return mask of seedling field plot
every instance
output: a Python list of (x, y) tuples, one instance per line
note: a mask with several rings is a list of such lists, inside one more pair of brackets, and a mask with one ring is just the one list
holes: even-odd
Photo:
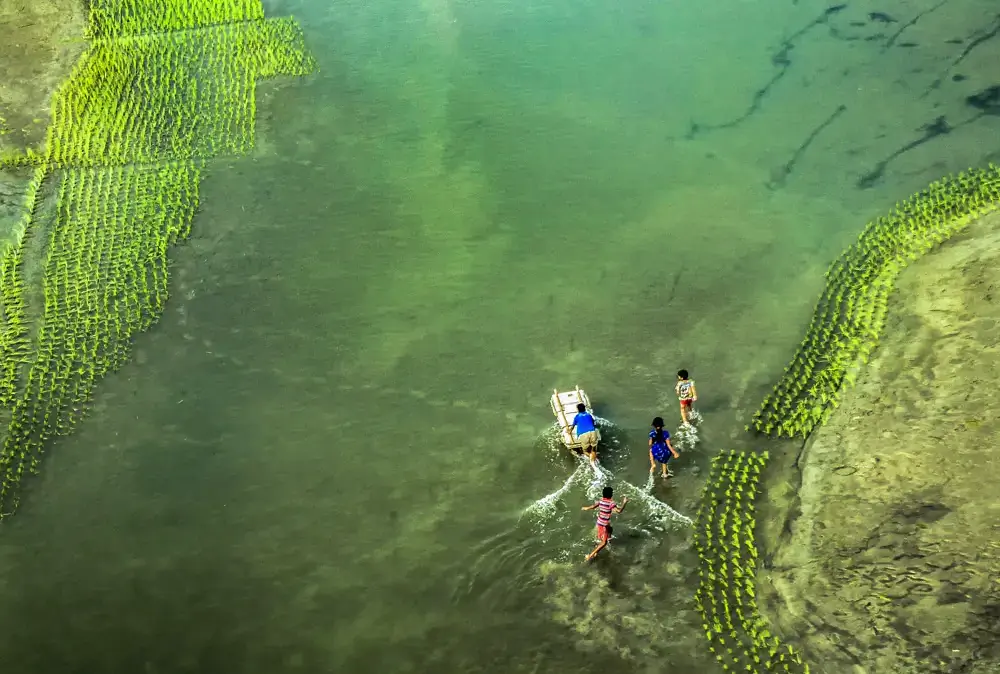
[(703, 619), (703, 627), (711, 650), (724, 671), (757, 673), (770, 672), (788, 672), (808, 674), (809, 667), (792, 647), (783, 645), (769, 630), (757, 607), (755, 585), (757, 550), (754, 537), (755, 507), (759, 475), (769, 455), (729, 451), (714, 458), (696, 516), (694, 545), (699, 557), (699, 587), (696, 593), (696, 604)]
[(264, 19), (264, 11), (260, 0), (187, 0), (183, 2), (158, 0), (90, 0), (87, 35), (93, 38), (108, 38), (151, 33), (160, 33), (214, 25)]
[(856, 242), (833, 263), (826, 274), (827, 284), (818, 302), (805, 336), (779, 382), (765, 399), (746, 428), (770, 435), (806, 438), (817, 424), (823, 423), (838, 405), (843, 385), (853, 383), (860, 366), (867, 362), (883, 330), (889, 297), (901, 270), (967, 226), (971, 221), (1000, 207), (1000, 168), (991, 164), (987, 169), (967, 171), (931, 184), (928, 188), (900, 204), (888, 215), (869, 224)]
[(29, 183), (24, 202), (22, 219), (14, 228), (14, 242), (4, 250), (0, 263), (0, 407), (8, 411), (12, 409), (18, 393), (18, 382), (20, 370), (29, 360), (33, 350), (29, 331), (29, 320), (25, 298), (26, 291), (23, 270), (26, 242), (29, 226), (36, 215), (41, 199), (40, 191), (47, 174), (46, 167), (37, 167)]
[[(95, 382), (129, 358), (132, 337), (151, 326), (160, 314), (167, 296), (167, 251), (170, 243), (185, 233), (198, 201), (198, 170), (190, 163), (162, 166), (73, 169), (60, 172), (57, 219), (50, 238), (44, 272), (44, 313), (37, 346), (22, 396), (14, 402), (12, 418), (0, 454), (0, 469), (4, 477), (0, 499), (5, 513), (16, 505), (16, 489), (25, 472), (36, 470), (45, 443), (54, 436), (70, 432), (93, 393)], [(171, 203), (164, 202), (164, 194), (172, 197)]]
[[(18, 505), (22, 477), (37, 470), (42, 453), (54, 436), (69, 433), (82, 415), (99, 379), (128, 360), (133, 338), (158, 320), (168, 296), (168, 255), (170, 246), (186, 238), (199, 203), (200, 176), (212, 156), (245, 154), (253, 148), (257, 78), (307, 74), (314, 66), (297, 23), (290, 19), (264, 19), (262, 6), (255, 0), (91, 0), (89, 35), (94, 39), (66, 82), (55, 92), (45, 149), (2, 159), (5, 165), (35, 165), (16, 244), (3, 253), (0, 267), (0, 394), (7, 416), (0, 419), (7, 427), (0, 448), (0, 517), (12, 514)], [(25, 272), (25, 243), (44, 233), (44, 262), (36, 280)], [(40, 218), (38, 203), (53, 203), (52, 214)]]
[(297, 26), (289, 21), (267, 20), (158, 34), (133, 36), (95, 42), (79, 61), (69, 81), (55, 95), (53, 120), (47, 142), (49, 161), (59, 166), (82, 166), (142, 163), (246, 154), (253, 148), (255, 121), (255, 90), (257, 78), (306, 73), (310, 66)]

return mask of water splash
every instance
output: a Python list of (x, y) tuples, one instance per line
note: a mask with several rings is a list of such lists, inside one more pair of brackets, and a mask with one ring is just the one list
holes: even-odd
[(683, 424), (674, 432), (673, 437), (674, 443), (679, 450), (685, 451), (693, 449), (699, 443), (699, 437), (697, 428), (690, 424)]
[[(619, 479), (599, 462), (591, 463), (587, 456), (577, 456), (577, 467), (558, 489), (538, 499), (524, 509), (521, 516), (529, 518), (540, 525), (558, 515), (560, 501), (575, 485), (584, 486), (587, 500), (594, 501), (600, 499), (604, 487), (620, 485), (619, 492), (633, 500), (649, 514), (660, 526), (669, 523), (691, 525), (691, 519), (681, 514), (652, 495), (653, 479), (651, 474), (645, 486), (641, 488)], [(565, 447), (562, 443), (560, 427), (555, 423), (542, 434), (544, 445), (555, 451), (566, 452)], [(611, 449), (626, 449), (617, 438), (608, 433), (606, 444), (602, 438), (602, 446)], [(601, 429), (613, 429), (614, 425), (610, 420), (594, 416)], [(697, 433), (692, 426), (693, 442), (697, 442)]]
[(610, 485), (614, 479), (614, 475), (608, 470), (604, 468), (598, 463), (590, 464), (592, 478), (587, 488), (587, 497), (591, 500), (597, 500), (601, 495), (604, 487)]
[(535, 519), (545, 520), (555, 515), (558, 503), (565, 493), (575, 484), (584, 480), (589, 472), (589, 461), (580, 463), (574, 471), (558, 489), (530, 504), (522, 513), (522, 517), (529, 516)]
[(564, 495), (576, 485), (586, 484), (586, 495), (588, 500), (595, 501), (599, 499), (605, 486), (617, 485), (619, 492), (645, 509), (649, 516), (662, 526), (668, 523), (691, 525), (693, 520), (678, 512), (651, 494), (655, 478), (651, 473), (644, 487), (639, 487), (627, 481), (617, 480), (612, 472), (604, 468), (599, 463), (591, 465), (588, 459), (580, 458), (578, 466), (558, 489), (530, 504), (522, 513), (521, 518), (528, 517), (539, 524), (554, 517), (558, 511), (558, 506)]
[(689, 413), (689, 417), (690, 423), (683, 423), (678, 427), (673, 436), (676, 446), (682, 450), (693, 450), (699, 441), (699, 435), (698, 428), (703, 420), (702, 414), (693, 408)]
[(640, 488), (628, 482), (622, 482), (622, 490), (630, 499), (634, 499), (644, 506), (650, 516), (662, 525), (669, 523), (690, 526), (694, 523), (690, 518), (678, 512), (651, 494), (654, 482), (654, 476), (650, 474), (644, 487)]

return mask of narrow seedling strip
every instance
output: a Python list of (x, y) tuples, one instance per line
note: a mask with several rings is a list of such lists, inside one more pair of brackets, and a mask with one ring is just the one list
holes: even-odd
[(808, 674), (809, 667), (792, 647), (781, 643), (778, 637), (772, 634), (757, 607), (755, 579), (758, 556), (754, 535), (755, 523), (755, 503), (760, 473), (768, 458), (768, 452), (757, 454), (730, 450), (714, 457), (695, 521), (694, 545), (699, 557), (699, 584), (695, 601), (703, 620), (703, 628), (711, 650), (724, 671), (757, 674), (768, 672), (788, 672), (796, 674)]
[(877, 345), (884, 326), (889, 296), (902, 269), (966, 227), (970, 222), (1000, 207), (1000, 168), (991, 164), (985, 169), (969, 170), (933, 183), (927, 188), (894, 208), (890, 214), (867, 225), (857, 241), (834, 262), (826, 273), (826, 286), (817, 304), (806, 334), (780, 380), (765, 398), (746, 429), (770, 435), (805, 438), (819, 424), (823, 424), (838, 404), (844, 386), (853, 384), (860, 366), (867, 362)]

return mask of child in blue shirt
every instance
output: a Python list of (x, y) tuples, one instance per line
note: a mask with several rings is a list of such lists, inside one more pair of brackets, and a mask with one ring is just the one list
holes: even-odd
[(651, 424), (653, 428), (649, 434), (649, 439), (651, 474), (655, 471), (657, 462), (661, 464), (663, 478), (668, 478), (673, 474), (668, 468), (669, 461), (673, 458), (679, 458), (679, 454), (671, 444), (669, 432), (664, 429), (664, 420), (660, 417), (655, 417)]
[(596, 452), (597, 442), (597, 433), (596, 422), (593, 416), (587, 412), (585, 403), (578, 403), (577, 408), (578, 412), (575, 416), (573, 421), (570, 425), (571, 432), (575, 428), (576, 435), (578, 440), (581, 444), (581, 451), (589, 455), (591, 464), (595, 463), (597, 456)]

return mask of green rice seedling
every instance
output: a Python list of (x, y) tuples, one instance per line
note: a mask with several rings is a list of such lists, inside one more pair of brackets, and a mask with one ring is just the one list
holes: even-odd
[[(198, 186), (204, 162), (217, 155), (247, 153), (254, 143), (255, 81), (268, 76), (305, 74), (314, 67), (297, 25), (291, 19), (265, 19), (258, 0), (91, 0), (88, 33), (94, 40), (54, 96), (44, 151), (3, 156), (0, 164), (37, 167), (26, 202), (26, 220), (16, 242), (0, 260), (0, 396), (12, 412), (0, 450), (0, 516), (16, 509), (21, 478), (38, 468), (43, 449), (55, 436), (70, 433), (83, 413), (99, 379), (128, 360), (134, 335), (153, 326), (168, 299), (168, 253), (171, 246), (187, 237), (200, 198)], [(46, 175), (51, 177), (56, 202), (41, 282), (41, 320), (33, 343), (26, 338), (25, 283), (21, 272), (23, 241), (35, 229), (30, 215)]]
[(704, 487), (698, 529), (704, 525), (708, 513), (716, 513), (699, 551), (699, 585), (696, 602), (703, 619), (703, 626), (711, 651), (735, 671), (768, 671), (765, 667), (768, 634), (760, 629), (761, 621), (755, 600), (754, 569), (756, 562), (756, 549), (753, 545), (752, 495), (756, 493), (760, 468), (767, 459), (767, 452), (756, 455), (729, 451), (713, 460), (709, 477)]
[[(77, 65), (70, 80), (58, 90), (53, 102), (53, 120), (47, 141), (50, 162), (60, 166), (101, 165), (199, 159), (224, 154), (245, 154), (253, 145), (255, 79), (283, 74), (304, 74), (312, 64), (295, 24), (284, 20), (268, 20), (236, 25), (223, 25), (191, 32), (126, 38), (94, 43)], [(290, 39), (288, 44), (272, 45), (271, 40)], [(127, 96), (129, 90), (141, 92), (141, 96)]]
[(776, 405), (769, 396), (753, 416), (748, 426), (766, 434), (805, 436), (828, 416), (824, 411), (838, 402), (837, 392), (844, 383), (851, 384), (851, 363), (866, 362), (873, 350), (884, 323), (886, 302), (897, 272), (967, 225), (972, 219), (998, 208), (998, 169), (992, 165), (986, 169), (967, 172), (933, 183), (925, 190), (897, 206), (889, 215), (869, 223), (856, 244), (850, 247), (826, 272), (827, 286), (820, 298), (804, 339), (771, 396), (778, 400)]
[(162, 33), (263, 19), (264, 13), (260, 0), (89, 0), (88, 36), (95, 38), (108, 38), (155, 33)]

